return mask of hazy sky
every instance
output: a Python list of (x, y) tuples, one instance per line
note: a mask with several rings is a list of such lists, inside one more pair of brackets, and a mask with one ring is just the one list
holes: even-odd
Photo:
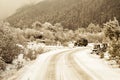
[(34, 2), (38, 2), (42, 0), (0, 0), (0, 19), (6, 18), (7, 17), (13, 13), (15, 12), (15, 10), (21, 6), (26, 5), (24, 4), (28, 4)]

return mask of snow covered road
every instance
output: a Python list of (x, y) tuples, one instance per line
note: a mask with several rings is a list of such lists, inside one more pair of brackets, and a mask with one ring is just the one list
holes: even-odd
[(68, 48), (64, 49), (56, 50), (49, 52), (46, 53), (39, 56), (32, 65), (25, 67), (27, 68), (22, 69), (21, 74), (20, 73), (15, 75), (9, 79), (7, 80), (120, 80), (120, 78), (119, 74), (115, 72), (111, 69), (109, 69), (109, 67), (104, 64), (99, 60), (90, 56), (90, 48), (88, 47), (83, 47), (79, 48)]

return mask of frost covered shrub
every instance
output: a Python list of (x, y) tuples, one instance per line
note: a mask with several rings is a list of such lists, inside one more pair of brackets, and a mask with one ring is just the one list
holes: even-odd
[(39, 30), (42, 26), (42, 25), (39, 21), (35, 21), (32, 25), (33, 28), (37, 30)]
[(96, 25), (92, 23), (88, 25), (87, 30), (88, 32), (92, 33), (96, 33), (101, 32), (101, 29), (99, 25)]
[(54, 27), (51, 23), (47, 22), (45, 22), (42, 26), (46, 29), (52, 29)]
[(87, 46), (88, 44), (88, 40), (84, 38), (81, 38), (75, 42), (74, 46)]
[(43, 53), (45, 51), (43, 49), (33, 50), (31, 50), (29, 49), (27, 54), (25, 54), (25, 58), (28, 60), (35, 60), (39, 54)]
[(95, 43), (102, 42), (104, 39), (105, 38), (103, 33), (97, 33), (95, 34), (91, 33), (87, 33), (85, 34), (81, 34), (78, 36), (86, 38), (89, 42), (90, 43)]
[(11, 30), (12, 34), (16, 39), (17, 43), (24, 45), (25, 45), (25, 43), (27, 40), (24, 35), (24, 30), (23, 30), (19, 28), (12, 28)]
[(54, 25), (54, 30), (57, 31), (63, 31), (63, 27), (61, 23), (57, 23), (55, 24)]
[(113, 41), (110, 46), (109, 52), (112, 56), (113, 57), (119, 57), (119, 61), (120, 59), (120, 40), (118, 41)]
[(54, 33), (52, 31), (48, 30), (43, 30), (44, 35), (43, 33), (43, 39), (54, 40), (55, 38)]
[(36, 31), (37, 30), (26, 28), (28, 29), (25, 29), (24, 33), (25, 31), (25, 38), (29, 39), (32, 35), (33, 36)]
[(116, 19), (115, 17), (113, 21), (110, 21), (105, 24), (104, 25), (105, 30), (104, 31), (106, 38), (107, 36), (109, 40), (110, 38), (110, 41), (118, 41), (120, 37), (120, 28), (119, 23)]
[(2, 60), (0, 60), (0, 70), (5, 70), (6, 66), (6, 63)]
[(32, 41), (36, 39), (37, 38), (42, 38), (42, 32), (38, 31), (39, 30), (31, 29), (27, 28), (25, 31), (25, 37), (26, 39), (30, 39)]
[(105, 36), (109, 39), (110, 49), (109, 47), (109, 52), (113, 58), (118, 58), (116, 59), (120, 60), (120, 28), (119, 23), (115, 17), (113, 21), (110, 21), (105, 24), (104, 25), (105, 31), (104, 29)]
[(19, 54), (20, 50), (18, 46), (15, 44), (17, 43), (15, 38), (11, 31), (10, 27), (6, 26), (2, 26), (4, 25), (0, 26), (0, 56), (5, 63), (12, 63), (13, 59), (15, 59), (15, 57)]

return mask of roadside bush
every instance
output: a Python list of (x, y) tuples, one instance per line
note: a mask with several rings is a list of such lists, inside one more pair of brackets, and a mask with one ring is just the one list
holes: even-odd
[(112, 57), (119, 57), (120, 60), (120, 41), (113, 41), (110, 46), (109, 53), (110, 53)]
[(0, 57), (2, 58), (5, 63), (12, 63), (13, 59), (15, 59), (15, 57), (19, 54), (20, 50), (18, 46), (15, 44), (17, 43), (13, 35), (12, 34), (11, 29), (10, 31), (10, 27), (2, 26), (0, 26)]
[(101, 44), (104, 39), (105, 38), (103, 33), (98, 33), (94, 34), (88, 33), (84, 36), (85, 35), (80, 35), (86, 38), (90, 43), (97, 43), (101, 42)]
[(22, 29), (18, 28), (12, 28), (12, 36), (13, 34), (16, 39), (17, 43), (24, 45), (25, 45), (26, 40), (27, 41), (24, 35), (24, 31)]
[(102, 44), (102, 42), (105, 38), (104, 32), (96, 33), (84, 32), (86, 31), (83, 32), (82, 30), (80, 33), (80, 30), (76, 30), (74, 34), (74, 38), (72, 39), (77, 40), (81, 37), (82, 37), (86, 38), (89, 42), (90, 43), (96, 43), (101, 42)]
[(87, 32), (94, 33), (96, 33), (101, 32), (101, 29), (99, 25), (96, 25), (92, 23), (90, 24), (89, 24), (87, 28)]
[(74, 45), (77, 46), (87, 46), (88, 44), (88, 40), (84, 38), (81, 38), (77, 41), (76, 41)]
[(39, 54), (41, 54), (45, 51), (43, 50), (45, 49), (41, 48), (37, 50), (33, 50), (29, 49), (27, 53), (26, 55), (25, 53), (25, 58), (28, 60), (35, 60)]
[(6, 66), (6, 63), (2, 60), (0, 60), (0, 70), (5, 70)]
[(120, 37), (120, 28), (119, 23), (116, 19), (115, 17), (113, 21), (110, 21), (104, 24), (104, 32), (106, 37), (111, 41), (118, 41)]
[(27, 28), (27, 30), (26, 28), (24, 32), (26, 33), (24, 35), (26, 39), (28, 39), (32, 41), (36, 39), (40, 39), (44, 36), (42, 36), (42, 32), (38, 31), (39, 30), (31, 29)]
[(117, 20), (115, 17), (113, 21), (110, 21), (105, 24), (104, 25), (105, 30), (104, 31), (105, 35), (107, 38), (108, 40), (109, 38), (109, 46), (110, 44), (109, 51), (110, 55), (111, 53), (112, 58), (113, 58), (117, 61), (119, 61), (120, 59), (120, 28), (118, 20)]

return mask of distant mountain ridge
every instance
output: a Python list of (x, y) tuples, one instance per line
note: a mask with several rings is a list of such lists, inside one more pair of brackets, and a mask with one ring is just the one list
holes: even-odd
[(53, 23), (51, 24), (59, 23), (63, 23), (61, 24), (65, 27), (63, 28), (76, 29), (80, 27), (87, 27), (90, 23), (101, 24), (101, 25), (107, 21), (111, 19), (113, 19), (113, 17), (116, 17), (120, 22), (120, 0), (45, 0), (35, 5), (27, 5), (17, 10), (17, 12), (11, 16), (7, 18), (7, 21), (11, 23), (13, 27), (30, 27), (32, 23), (36, 21), (40, 21), (41, 23), (48, 22)]

